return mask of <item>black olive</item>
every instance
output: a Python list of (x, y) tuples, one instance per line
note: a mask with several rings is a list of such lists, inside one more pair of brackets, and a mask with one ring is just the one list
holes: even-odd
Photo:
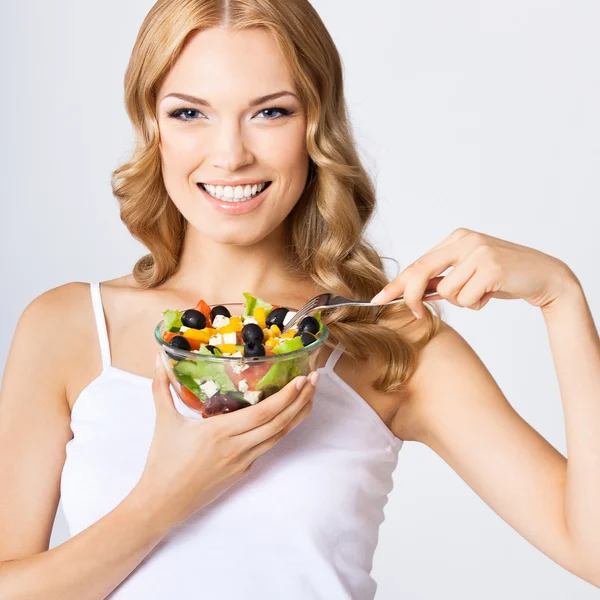
[(301, 331), (303, 332), (298, 332), (293, 336), (296, 337), (300, 336), (303, 346), (305, 347), (309, 345), (317, 340), (317, 338), (315, 335), (308, 331)]
[(242, 337), (243, 341), (247, 343), (252, 341), (256, 341), (262, 343), (264, 339), (264, 332), (258, 324), (253, 323), (249, 323), (243, 326), (242, 331)]
[(187, 327), (197, 329), (202, 329), (206, 327), (206, 318), (204, 314), (199, 311), (195, 309), (188, 309), (183, 313), (182, 318), (182, 324)]
[[(215, 355), (215, 350), (219, 350), (216, 346), (208, 344), (206, 344), (205, 347), (208, 350), (214, 355)], [(218, 354), (219, 357), (222, 354)]]
[(301, 333), (304, 331), (307, 331), (316, 335), (319, 331), (319, 321), (315, 318), (311, 316), (307, 316), (301, 320), (298, 326), (298, 332)]
[[(167, 344), (168, 346), (179, 349), (188, 351), (192, 350), (189, 341), (185, 337), (181, 336), (174, 336)], [(180, 357), (166, 350), (167, 355), (175, 360), (179, 360)]]
[(213, 307), (210, 312), (211, 323), (213, 320), (214, 322), (215, 317), (219, 314), (229, 318), (231, 317), (231, 315), (230, 311), (226, 307), (222, 305), (218, 305), (218, 306)]
[(205, 404), (205, 411), (207, 416), (213, 416), (235, 411), (251, 405), (248, 401), (226, 394), (217, 393), (207, 400)]
[(256, 357), (265, 356), (266, 352), (263, 344), (257, 341), (250, 341), (245, 344), (243, 353), (245, 357)]
[(266, 318), (265, 322), (267, 327), (271, 327), (273, 324), (277, 325), (280, 330), (282, 330), (284, 326), (283, 323), (286, 315), (290, 310), (284, 307), (279, 307), (281, 308), (276, 308), (270, 311)]

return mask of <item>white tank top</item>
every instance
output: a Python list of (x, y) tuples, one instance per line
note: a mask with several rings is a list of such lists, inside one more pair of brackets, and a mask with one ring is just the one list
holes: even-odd
[[(196, 599), (219, 600), (373, 600), (377, 585), (370, 574), (379, 531), (402, 441), (392, 433), (371, 406), (332, 369), (345, 348), (339, 343), (320, 370), (320, 376), (310, 416), (255, 462), (251, 472), (216, 500), (173, 528), (109, 597), (113, 600), (179, 600)], [(114, 509), (134, 487), (142, 474), (154, 430), (155, 410), (150, 379), (112, 366), (99, 283), (90, 284), (104, 370), (78, 396), (71, 414), (72, 439), (68, 442), (61, 482), (61, 500), (71, 536), (77, 534)], [(186, 406), (172, 390), (175, 405), (181, 413), (194, 419), (199, 416)]]

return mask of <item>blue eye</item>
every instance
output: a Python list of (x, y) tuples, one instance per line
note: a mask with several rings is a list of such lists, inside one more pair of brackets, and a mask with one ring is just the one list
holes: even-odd
[(181, 108), (183, 109), (178, 109), (169, 113), (168, 112), (168, 116), (172, 118), (184, 121), (192, 121), (197, 119), (192, 114), (202, 114), (201, 112), (195, 109), (187, 108)]
[(283, 108), (275, 107), (264, 109), (258, 113), (259, 115), (265, 113), (280, 113), (281, 116), (272, 117), (268, 116), (263, 117), (263, 119), (268, 120), (273, 120), (292, 114), (289, 110)]

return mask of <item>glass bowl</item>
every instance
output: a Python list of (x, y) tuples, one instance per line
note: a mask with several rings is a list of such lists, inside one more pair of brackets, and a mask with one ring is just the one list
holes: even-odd
[[(156, 326), (154, 336), (160, 347), (160, 354), (167, 371), (170, 382), (182, 402), (205, 418), (241, 409), (257, 403), (280, 390), (295, 377), (308, 374), (317, 368), (317, 358), (330, 333), (324, 323), (319, 337), (312, 343), (295, 351), (258, 357), (217, 356), (188, 351), (170, 346), (163, 338), (165, 322), (161, 320)], [(232, 316), (239, 316), (243, 315), (245, 304), (241, 303), (219, 304), (227, 308)], [(286, 307), (293, 312), (298, 310), (294, 308)], [(218, 305), (210, 305), (211, 309)]]

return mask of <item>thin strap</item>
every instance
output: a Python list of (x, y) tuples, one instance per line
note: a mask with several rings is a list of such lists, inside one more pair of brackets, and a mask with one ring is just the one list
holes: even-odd
[(101, 352), (103, 369), (105, 369), (110, 366), (111, 362), (110, 349), (105, 316), (103, 308), (99, 282), (93, 282), (90, 284), (91, 292), (92, 302), (97, 329)]
[(324, 366), (324, 370), (329, 372), (333, 371), (334, 367), (338, 360), (345, 350), (345, 347), (340, 341), (329, 356)]

